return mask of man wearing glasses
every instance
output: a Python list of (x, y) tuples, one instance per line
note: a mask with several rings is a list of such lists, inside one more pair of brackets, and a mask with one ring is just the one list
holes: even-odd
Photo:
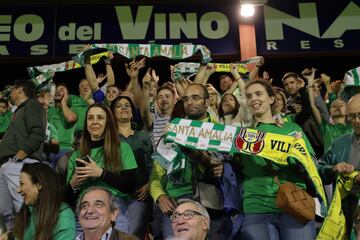
[[(337, 174), (351, 173), (355, 170), (360, 170), (360, 94), (356, 94), (351, 98), (347, 104), (347, 121), (352, 127), (354, 131), (339, 138), (334, 141), (331, 146), (321, 159), (319, 162), (318, 170), (324, 184), (330, 184), (335, 182)], [(349, 238), (353, 223), (354, 213), (359, 200), (357, 196), (350, 194), (342, 200), (342, 209), (346, 218), (347, 233)], [(359, 175), (356, 179), (358, 183), (360, 180)]]
[(206, 209), (199, 203), (195, 201), (188, 199), (183, 199), (178, 201), (178, 204), (172, 215), (170, 216), (170, 220), (172, 224), (172, 228), (176, 239), (178, 238), (182, 240), (205, 240), (210, 227), (210, 218), (208, 213)]
[[(177, 206), (176, 201), (186, 198), (194, 198), (193, 177), (196, 174), (201, 177), (208, 176), (211, 180), (211, 184), (216, 184), (218, 178), (222, 176), (223, 170), (223, 165), (209, 165), (202, 174), (199, 170), (198, 162), (193, 161), (195, 155), (200, 153), (195, 150), (189, 150), (183, 148), (176, 154), (176, 160), (182, 161), (184, 159), (184, 164), (181, 164), (181, 169), (174, 170), (171, 172), (167, 172), (166, 167), (161, 165), (161, 161), (154, 159), (154, 166), (150, 182), (150, 193), (156, 203), (157, 203), (163, 214), (162, 221), (162, 230), (163, 238), (166, 239), (175, 235), (171, 229), (171, 222), (168, 216), (173, 213)], [(213, 122), (213, 121), (207, 112), (210, 102), (208, 92), (205, 86), (195, 83), (189, 86), (185, 91), (181, 100), (183, 104), (186, 118), (196, 120), (207, 122)], [(221, 227), (222, 211), (217, 212), (217, 216), (212, 217), (212, 231), (209, 236), (213, 239), (221, 240), (219, 232)]]

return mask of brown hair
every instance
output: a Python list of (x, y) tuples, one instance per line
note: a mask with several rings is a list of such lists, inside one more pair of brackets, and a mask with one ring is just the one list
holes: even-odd
[(296, 80), (300, 77), (299, 76), (297, 73), (293, 72), (289, 72), (287, 73), (283, 76), (282, 80), (283, 84), (285, 80), (291, 77), (295, 78)]
[(224, 118), (225, 113), (224, 112), (222, 106), (223, 100), (226, 95), (228, 95), (232, 96), (235, 102), (235, 107), (233, 112), (232, 115), (233, 119), (238, 114), (240, 107), (240, 105), (238, 101), (234, 95), (230, 93), (225, 93), (221, 99), (220, 106), (219, 105), (218, 112), (219, 118)]
[(104, 142), (103, 154), (104, 158), (104, 169), (111, 171), (120, 172), (122, 167), (120, 163), (121, 163), (121, 155), (119, 151), (120, 140), (119, 139), (118, 132), (116, 126), (115, 120), (113, 115), (109, 108), (103, 103), (95, 103), (89, 107), (85, 116), (85, 122), (84, 126), (85, 126), (80, 144), (80, 153), (81, 157), (85, 157), (85, 156), (90, 154), (91, 148), (91, 137), (89, 133), (87, 127), (87, 118), (89, 110), (96, 107), (101, 108), (106, 114), (106, 122), (105, 129), (103, 134)]
[(254, 84), (258, 84), (262, 85), (265, 89), (269, 97), (273, 97), (275, 95), (274, 92), (273, 88), (269, 82), (263, 79), (259, 79), (255, 80), (249, 81), (245, 87), (245, 90), (250, 86)]
[(27, 205), (23, 204), (20, 210), (15, 217), (15, 224), (13, 232), (15, 237), (20, 240), (24, 239), (24, 234), (30, 222), (31, 214), (37, 214), (37, 221), (35, 224), (35, 232), (34, 239), (41, 240), (49, 240), (53, 238), (52, 234), (56, 225), (57, 224), (62, 200), (62, 191), (58, 177), (55, 171), (48, 165), (41, 163), (25, 163), (21, 171), (29, 175), (33, 184), (39, 184), (41, 187), (38, 194), (34, 208), (33, 213), (31, 213)]

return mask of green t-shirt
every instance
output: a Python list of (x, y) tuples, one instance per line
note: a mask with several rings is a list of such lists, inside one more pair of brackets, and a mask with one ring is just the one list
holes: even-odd
[[(60, 211), (56, 225), (52, 235), (52, 239), (55, 240), (63, 240), (74, 239), (75, 237), (75, 218), (73, 212), (70, 207), (66, 204), (62, 202), (60, 209)], [(37, 220), (37, 214), (34, 213), (33, 207), (29, 207), (31, 213), (29, 225), (27, 227), (24, 234), (24, 240), (30, 240), (34, 239), (35, 235)]]
[[(277, 213), (281, 212), (283, 211), (276, 207), (276, 197), (278, 190), (278, 186), (274, 180), (274, 176), (270, 168), (268, 168), (265, 159), (256, 155), (241, 154), (241, 158), (243, 185), (243, 209), (244, 213), (255, 213), (259, 214), (264, 213)], [(297, 186), (303, 189), (306, 188), (304, 181), (296, 164), (296, 159), (289, 157), (288, 159), (289, 165), (283, 166), (269, 161), (272, 165), (279, 178), (280, 182), (289, 181), (296, 183)], [(285, 122), (281, 128), (274, 124), (266, 124), (262, 123), (257, 126), (256, 129), (268, 132), (286, 135), (292, 135), (296, 132), (302, 132), (302, 129), (297, 124), (289, 122)], [(305, 141), (310, 153), (314, 153), (304, 133), (303, 134)]]
[(6, 113), (2, 114), (0, 114), (0, 134), (5, 133), (8, 128), (9, 127), (12, 116), (13, 115), (11, 111), (7, 111)]
[(324, 142), (324, 152), (328, 151), (327, 150), (331, 145), (334, 140), (339, 137), (352, 132), (353, 130), (352, 126), (348, 124), (344, 124), (346, 125), (340, 123), (336, 124), (332, 124), (325, 121), (322, 121), (320, 126), (321, 132), (323, 136)]
[(68, 150), (72, 149), (72, 145), (74, 140), (75, 124), (71, 124), (66, 121), (64, 117), (63, 113), (61, 109), (56, 107), (49, 107), (48, 112), (48, 122), (54, 126), (57, 130), (59, 144), (60, 150)]
[(75, 132), (79, 132), (83, 131), (85, 122), (85, 118), (86, 112), (88, 108), (88, 103), (82, 97), (74, 95), (70, 95), (69, 98), (69, 104), (71, 107), (71, 108), (77, 116), (77, 121), (75, 127)]
[(184, 164), (185, 164), (184, 168), (174, 171), (170, 174), (164, 177), (166, 178), (165, 192), (169, 195), (168, 196), (175, 199), (184, 195), (191, 194), (193, 194), (192, 173), (192, 167), (189, 161), (186, 157), (182, 152), (180, 152), (177, 157), (185, 159)]
[[(119, 149), (121, 156), (121, 169), (124, 170), (134, 169), (138, 167), (135, 160), (134, 155), (129, 145), (125, 142), (121, 142)], [(88, 179), (84, 184), (80, 186), (80, 191), (81, 193), (89, 187), (94, 186), (101, 186), (106, 188), (112, 192), (115, 196), (126, 199), (130, 199), (130, 195), (123, 193), (101, 180), (97, 179)], [(103, 147), (98, 147), (92, 149), (89, 155), (91, 159), (93, 159), (99, 167), (104, 168), (104, 161), (103, 157), (104, 149)], [(73, 152), (69, 160), (68, 166), (67, 179), (67, 183), (69, 183), (74, 174), (75, 166), (76, 168), (76, 159), (80, 157), (80, 153), (78, 149), (77, 151)], [(130, 178), (129, 181), (133, 181)]]

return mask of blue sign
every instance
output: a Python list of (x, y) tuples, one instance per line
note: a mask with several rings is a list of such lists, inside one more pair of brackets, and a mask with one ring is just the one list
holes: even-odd
[(292, 1), (272, 0), (268, 0), (268, 3), (263, 7), (263, 11), (260, 17), (256, 19), (255, 27), (256, 27), (257, 50), (259, 55), (286, 53), (318, 52), (351, 51), (360, 51), (359, 41), (360, 37), (360, 1), (338, 0), (314, 0), (310, 1), (298, 0)]
[(65, 57), (76, 54), (82, 51), (84, 44), (91, 43), (143, 43), (172, 44), (188, 43), (205, 45), (211, 50), (212, 54), (233, 55), (239, 55), (239, 39), (237, 9), (234, 4), (222, 3), (217, 5), (206, 3), (195, 3), (191, 4), (128, 5), (93, 5), (89, 4), (77, 5), (1, 5), (0, 14), (0, 58), (19, 57)]

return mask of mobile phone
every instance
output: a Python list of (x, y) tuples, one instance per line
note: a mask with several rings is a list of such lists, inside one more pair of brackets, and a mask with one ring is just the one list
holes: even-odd
[[(90, 162), (90, 158), (87, 154), (85, 157), (81, 158), (83, 160), (89, 163)], [(86, 166), (82, 163), (78, 161), (76, 161), (76, 166), (79, 167), (83, 167)]]

